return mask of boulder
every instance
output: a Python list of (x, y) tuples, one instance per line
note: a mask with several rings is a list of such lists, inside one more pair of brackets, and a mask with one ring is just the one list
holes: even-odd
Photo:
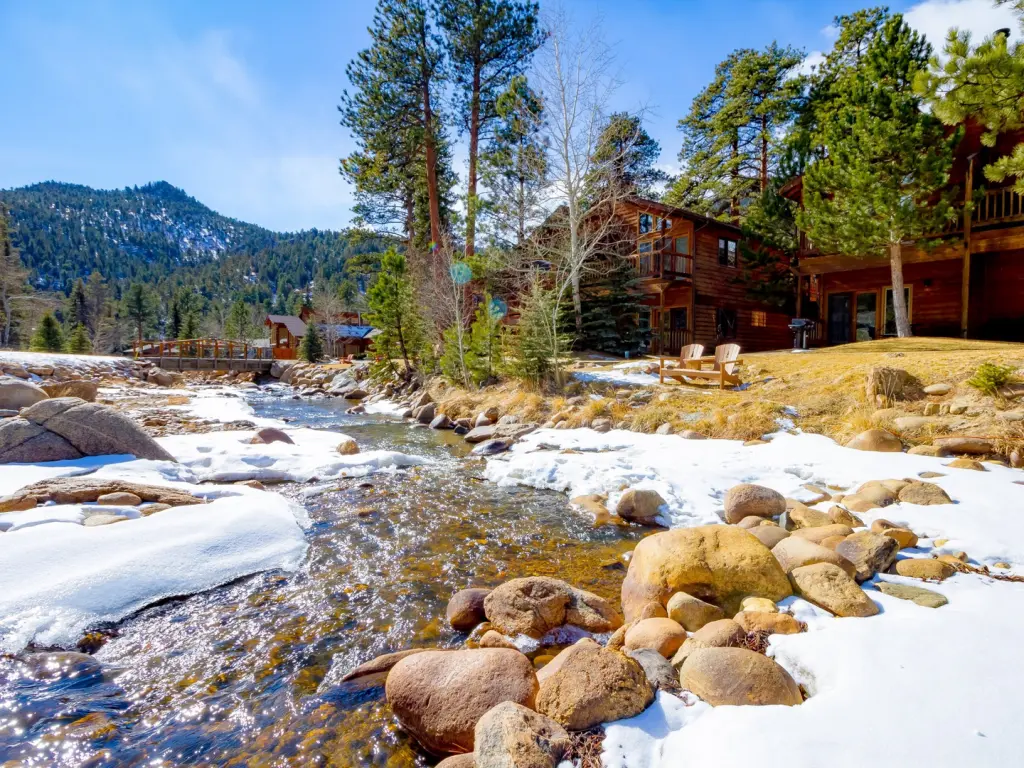
[(411, 401), (410, 407), (414, 409), (422, 407), (433, 402), (431, 395), (426, 391), (424, 390)]
[(785, 525), (786, 529), (792, 531), (802, 529), (821, 527), (829, 525), (833, 522), (826, 513), (811, 508), (803, 505), (799, 505), (794, 507), (786, 512), (785, 518)]
[(925, 482), (912, 482), (900, 490), (898, 497), (900, 502), (922, 505), (930, 505), (949, 504), (953, 501), (944, 490), (936, 484)]
[(775, 603), (765, 598), (751, 596), (743, 599), (741, 602), (741, 612), (759, 612), (778, 613), (778, 607)]
[(112, 408), (94, 403), (88, 403), (78, 398), (54, 398), (42, 400), (23, 410), (18, 418), (7, 419), (0, 423), (0, 463), (21, 462), (31, 463), (78, 458), (97, 455), (130, 454), (141, 459), (174, 461), (173, 457), (144, 432), (135, 422)]
[(605, 418), (596, 418), (591, 424), (591, 429), (597, 432), (604, 433), (611, 431), (613, 425), (611, 419)]
[(436, 408), (434, 403), (428, 403), (413, 410), (413, 418), (421, 424), (430, 424), (436, 416)]
[(690, 528), (682, 528), (652, 535), (640, 541), (634, 550), (622, 588), (622, 603), (627, 619), (631, 620), (643, 605), (652, 601), (664, 604), (674, 593), (682, 591), (723, 608), (727, 613), (734, 612), (743, 598), (750, 595), (765, 597), (776, 602), (790, 595), (791, 589), (785, 574), (770, 550), (748, 531), (729, 525), (710, 525)]
[(994, 443), (989, 439), (977, 437), (940, 437), (934, 438), (931, 444), (952, 454), (984, 455), (996, 452)]
[(357, 443), (352, 437), (347, 437), (338, 444), (336, 450), (341, 455), (355, 455), (359, 453), (359, 448)]
[(526, 577), (508, 581), (491, 591), (484, 600), (486, 618), (499, 632), (512, 637), (522, 634), (539, 639), (552, 629), (569, 624), (591, 632), (609, 632), (621, 626), (623, 620), (613, 605), (603, 598), (575, 587), (563, 581), (547, 577)]
[(294, 444), (294, 442), (288, 434), (278, 428), (268, 427), (259, 430), (249, 441), (252, 444), (268, 444), (278, 442), (288, 444)]
[(408, 656), (427, 651), (429, 649), (410, 649), (407, 650), (384, 654), (360, 665), (351, 670), (339, 679), (341, 683), (356, 679), (389, 672), (397, 663)]
[(474, 747), (474, 729), (480, 718), (496, 705), (508, 701), (533, 709), (537, 697), (538, 685), (532, 662), (518, 651), (498, 648), (445, 651), (427, 651), (402, 658), (390, 671), (385, 688), (386, 698), (399, 722), (429, 753), (440, 754), (471, 752)]
[(924, 394), (934, 396), (943, 396), (949, 394), (953, 389), (952, 385), (945, 383), (938, 383), (926, 386), (923, 389)]
[(469, 632), (486, 619), (484, 601), (491, 590), (482, 588), (468, 588), (457, 591), (449, 601), (446, 610), (446, 617), (451, 627), (458, 631)]
[(846, 558), (834, 551), (818, 544), (798, 537), (791, 537), (780, 542), (771, 551), (779, 561), (784, 571), (789, 574), (796, 568), (822, 562), (831, 563), (840, 567), (852, 578), (856, 575), (856, 567)]
[(204, 503), (204, 499), (194, 496), (188, 492), (162, 486), (156, 486), (130, 482), (109, 478), (77, 477), (66, 477), (40, 481), (29, 485), (0, 500), (0, 512), (20, 510), (51, 502), (58, 504), (78, 504), (96, 501), (102, 496), (114, 493), (130, 493), (146, 502), (177, 506)]
[(591, 514), (595, 525), (601, 525), (611, 520), (611, 514), (605, 504), (606, 497), (599, 494), (588, 494), (570, 498), (569, 503), (572, 508)]
[(508, 648), (518, 650), (514, 642), (501, 633), (494, 630), (488, 630), (480, 637), (479, 646), (483, 648)]
[(658, 525), (657, 518), (662, 507), (666, 505), (665, 501), (657, 491), (646, 489), (638, 489), (630, 488), (623, 493), (616, 507), (616, 513), (622, 518), (634, 522), (646, 525)]
[(112, 506), (138, 506), (142, 503), (142, 499), (138, 495), (128, 492), (113, 492), (99, 496), (96, 500), (97, 505)]
[(847, 526), (851, 529), (857, 527), (863, 527), (864, 524), (861, 518), (838, 505), (833, 505), (828, 512), (828, 516), (832, 523)]
[(918, 536), (910, 529), (896, 525), (886, 520), (879, 519), (872, 523), (870, 530), (876, 533), (880, 533), (896, 540), (899, 545), (899, 549), (904, 549), (914, 547), (918, 544)]
[(692, 654), (681, 667), (680, 680), (682, 686), (713, 706), (730, 705), (779, 705), (794, 706), (802, 703), (802, 697), (799, 687), (786, 670), (766, 656), (744, 648), (721, 647), (701, 649)]
[(872, 531), (860, 531), (847, 536), (834, 550), (856, 566), (856, 581), (861, 582), (871, 578), (877, 572), (885, 572), (894, 561), (900, 546), (895, 539)]
[(834, 523), (830, 525), (798, 530), (793, 532), (791, 536), (816, 543), (820, 543), (826, 539), (836, 536), (848, 536), (853, 533), (853, 529), (846, 525)]
[(812, 603), (840, 617), (864, 617), (878, 614), (878, 607), (843, 569), (831, 563), (821, 562), (794, 569), (789, 575), (795, 593)]
[(674, 667), (679, 668), (694, 651), (704, 648), (719, 647), (738, 647), (743, 646), (746, 640), (746, 632), (738, 623), (731, 619), (721, 619), (707, 624), (688, 638), (673, 657), (671, 662)]
[(61, 397), (75, 397), (88, 402), (95, 402), (98, 392), (99, 385), (96, 381), (79, 380), (45, 383), (40, 386), (50, 398)]
[(275, 360), (271, 363), (270, 374), (273, 378), (281, 379), (285, 372), (295, 364), (293, 361)]
[(572, 731), (585, 730), (601, 723), (632, 717), (642, 712), (654, 700), (654, 690), (638, 662), (616, 651), (607, 650), (593, 644), (572, 646), (558, 655), (567, 654), (567, 658), (558, 664), (558, 656), (549, 666), (557, 664), (556, 670), (542, 681), (536, 702), (536, 709)]
[(874, 402), (877, 396), (889, 401), (902, 399), (906, 397), (908, 385), (913, 381), (910, 375), (906, 370), (893, 367), (876, 365), (871, 368), (866, 379), (865, 393), (869, 402)]
[(753, 535), (763, 544), (770, 549), (784, 539), (790, 536), (790, 532), (779, 526), (771, 526), (761, 525), (748, 531)]
[(878, 581), (877, 589), (885, 594), (899, 599), (911, 601), (923, 607), (934, 608), (942, 607), (948, 603), (948, 599), (942, 594), (920, 587), (883, 581)]
[(753, 484), (744, 483), (731, 487), (724, 497), (724, 520), (729, 523), (737, 523), (747, 516), (754, 515), (759, 517), (768, 518), (780, 515), (786, 510), (785, 498), (778, 492), (766, 487)]
[(982, 463), (976, 460), (965, 458), (958, 458), (943, 466), (951, 468), (966, 469), (976, 471), (987, 471)]
[(670, 618), (649, 618), (638, 621), (627, 630), (624, 643), (624, 647), (627, 652), (632, 650), (649, 649), (655, 650), (665, 658), (671, 658), (687, 638), (686, 632), (680, 624)]
[(49, 398), (48, 394), (44, 389), (29, 382), (3, 375), (0, 379), (0, 409), (17, 411)]
[(725, 618), (724, 612), (717, 606), (706, 602), (683, 592), (677, 592), (671, 596), (667, 604), (667, 613), (669, 618), (676, 622), (688, 631), (695, 632), (710, 622)]
[(476, 427), (491, 426), (494, 422), (494, 420), (490, 418), (484, 413), (479, 413), (473, 422), (471, 426)]
[(465, 442), (474, 443), (478, 443), (495, 438), (496, 427), (492, 426), (482, 426), (480, 427), (475, 427), (464, 435)]
[(784, 613), (773, 613), (761, 611), (750, 612), (746, 611), (741, 611), (734, 616), (733, 620), (742, 627), (746, 633), (761, 632), (771, 634), (796, 634), (803, 631), (803, 625), (791, 615)]
[(501, 439), (491, 439), (478, 444), (472, 449), (471, 454), (481, 456), (487, 456), (494, 455), (508, 451), (511, 446), (508, 441)]
[(749, 530), (762, 525), (766, 518), (750, 515), (734, 524), (740, 527)]
[(453, 423), (447, 415), (443, 414), (439, 414), (431, 421), (429, 425), (431, 429), (440, 430), (450, 429), (453, 428)]
[(937, 457), (945, 457), (949, 455), (948, 451), (938, 446), (930, 445), (915, 445), (908, 449), (907, 453), (913, 455), (919, 455)]
[(560, 724), (549, 718), (517, 703), (508, 701), (497, 705), (484, 714), (475, 726), (474, 765), (478, 768), (556, 768), (570, 745), (569, 735)]
[(892, 569), (897, 574), (901, 576), (926, 580), (942, 581), (955, 574), (956, 570), (952, 564), (937, 559), (927, 558), (908, 558), (897, 560), (894, 564)]
[(902, 452), (902, 443), (896, 436), (882, 429), (873, 428), (862, 432), (848, 442), (845, 447), (858, 450), (882, 452)]
[(627, 651), (626, 655), (638, 662), (643, 669), (648, 681), (656, 691), (661, 690), (671, 693), (678, 692), (681, 688), (677, 671), (666, 658), (655, 650), (647, 648)]

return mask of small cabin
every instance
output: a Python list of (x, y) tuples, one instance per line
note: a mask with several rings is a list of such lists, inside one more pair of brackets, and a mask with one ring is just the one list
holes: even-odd
[(265, 321), (265, 325), (269, 330), (269, 337), (274, 359), (292, 360), (297, 358), (299, 345), (306, 332), (306, 325), (300, 317), (281, 315), (268, 314)]

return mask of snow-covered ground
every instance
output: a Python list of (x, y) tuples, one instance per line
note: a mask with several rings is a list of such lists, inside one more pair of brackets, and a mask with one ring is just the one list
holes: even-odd
[(14, 363), (25, 366), (30, 365), (42, 365), (65, 366), (71, 368), (88, 369), (100, 364), (115, 362), (122, 363), (126, 365), (131, 362), (131, 358), (120, 356), (86, 355), (79, 355), (55, 353), (41, 353), (6, 350), (1, 350), (0, 355), (0, 362)]
[(596, 382), (607, 383), (625, 387), (631, 387), (655, 385), (659, 383), (659, 376), (646, 373), (642, 371), (650, 366), (652, 360), (640, 360), (623, 362), (612, 366), (583, 371), (573, 372), (572, 377), (581, 382)]
[(170, 396), (178, 395), (188, 397), (190, 402), (182, 405), (167, 406), (168, 410), (176, 410), (202, 419), (224, 423), (235, 421), (249, 421), (258, 426), (278, 426), (282, 423), (277, 420), (257, 417), (253, 409), (246, 401), (239, 389), (228, 386), (214, 386), (198, 388), (161, 390), (160, 394)]
[[(811, 695), (800, 707), (710, 707), (688, 695), (688, 702), (662, 692), (654, 705), (638, 717), (606, 726), (603, 760), (607, 768), (673, 768), (682, 765), (805, 767), (919, 765), (944, 766), (1020, 764), (1019, 714), (1024, 708), (1024, 673), (1015, 639), (1024, 627), (1024, 584), (1001, 582), (976, 575), (958, 574), (940, 584), (922, 585), (947, 596), (950, 604), (935, 610), (890, 597), (873, 588), (878, 579), (922, 586), (920, 581), (885, 574), (864, 585), (882, 611), (872, 618), (834, 618), (797, 597), (783, 602), (810, 625), (807, 634), (773, 636), (769, 652)], [(623, 486), (654, 488), (666, 499), (665, 522), (677, 527), (716, 522), (725, 490), (741, 481), (763, 484), (791, 497), (810, 499), (805, 483), (850, 487), (872, 479), (913, 478), (928, 470), (945, 474), (928, 480), (944, 487), (954, 504), (929, 506), (901, 504), (862, 515), (866, 522), (881, 517), (906, 524), (922, 537), (918, 547), (901, 555), (928, 556), (935, 538), (950, 539), (939, 551), (966, 551), (974, 563), (1009, 562), (1018, 574), (1024, 564), (1024, 476), (1020, 471), (987, 464), (986, 472), (946, 468), (947, 460), (903, 454), (861, 452), (843, 448), (824, 436), (777, 433), (767, 445), (745, 446), (738, 442), (585, 430), (544, 430), (529, 435), (505, 456), (488, 460), (487, 477), (495, 481), (561, 490), (571, 494), (606, 492), (612, 509)], [(568, 447), (583, 453), (559, 453)]]

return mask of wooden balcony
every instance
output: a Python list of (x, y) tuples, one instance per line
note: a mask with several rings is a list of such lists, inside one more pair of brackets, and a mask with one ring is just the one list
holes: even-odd
[(675, 253), (669, 250), (659, 251), (655, 250), (647, 253), (637, 253), (631, 257), (640, 279), (677, 280), (691, 279), (693, 272), (693, 260), (691, 256)]
[(650, 350), (652, 354), (659, 355), (677, 355), (681, 352), (682, 347), (692, 342), (692, 332), (688, 329), (670, 329), (652, 334), (650, 342)]

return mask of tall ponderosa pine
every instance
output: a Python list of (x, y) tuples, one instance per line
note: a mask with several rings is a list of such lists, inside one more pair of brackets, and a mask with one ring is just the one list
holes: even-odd
[(645, 131), (640, 117), (626, 112), (612, 113), (599, 136), (594, 158), (603, 176), (595, 181), (596, 186), (611, 185), (617, 188), (617, 197), (634, 196), (649, 198), (654, 196), (656, 186), (668, 181), (668, 175), (656, 167), (661, 150), (660, 145)]
[(435, 5), (440, 27), (444, 30), (448, 55), (457, 90), (456, 95), (459, 113), (464, 128), (468, 133), (468, 166), (465, 249), (467, 259), (474, 253), (478, 207), (477, 191), (479, 146), (481, 138), (499, 117), (498, 101), (510, 84), (525, 68), (531, 56), (543, 41), (538, 22), (538, 6), (536, 2), (517, 0), (436, 0)]
[[(367, 321), (381, 332), (373, 340), (373, 351), (378, 366), (392, 373), (406, 377), (412, 374), (424, 348), (425, 336), (423, 321), (419, 313), (405, 256), (390, 248), (382, 257), (380, 271), (367, 293), (368, 314)], [(395, 359), (403, 361), (403, 371), (398, 371), (394, 364)]]
[(665, 197), (667, 202), (707, 214), (737, 221), (742, 218), (746, 205), (768, 187), (780, 156), (781, 137), (794, 118), (804, 93), (805, 79), (795, 74), (803, 59), (802, 52), (773, 43), (763, 50), (741, 49), (734, 52), (716, 67), (714, 79), (693, 101), (689, 114), (678, 122), (684, 138), (679, 157), (684, 169)]
[(479, 209), (491, 222), (495, 238), (500, 244), (521, 246), (525, 240), (528, 226), (543, 216), (542, 199), (547, 163), (545, 147), (540, 134), (544, 108), (540, 98), (529, 86), (525, 77), (519, 76), (512, 80), (504, 93), (499, 96), (496, 105), (497, 122), (481, 157), (482, 186), (486, 189)]
[(14, 248), (10, 234), (10, 223), (6, 207), (0, 203), (0, 313), (2, 313), (2, 328), (0, 328), (0, 345), (7, 347), (11, 344), (16, 309), (19, 301), (25, 298), (28, 291), (27, 281), (29, 272), (24, 266), (16, 249)]
[(42, 317), (38, 326), (30, 341), (30, 350), (37, 352), (64, 352), (64, 342), (60, 327), (52, 312), (46, 312)]
[(127, 290), (122, 298), (123, 312), (124, 317), (131, 323), (137, 341), (141, 342), (154, 319), (156, 314), (153, 298), (144, 283), (132, 283)]
[[(942, 58), (932, 57), (930, 71), (920, 73), (917, 83), (920, 92), (928, 97), (934, 114), (948, 125), (957, 125), (970, 118), (977, 119), (986, 129), (981, 138), (985, 146), (994, 147), (1000, 135), (1024, 129), (1024, 41), (1010, 44), (1005, 33), (999, 32), (972, 47), (969, 33), (953, 29), (949, 34)], [(1010, 154), (996, 160), (984, 168), (985, 177), (996, 184), (1012, 177), (1019, 193), (1024, 194), (1024, 143), (1018, 143)], [(1020, 18), (1020, 29), (1024, 33), (1024, 2), (1016, 2), (1015, 6)]]
[(947, 137), (940, 121), (922, 110), (921, 98), (913, 91), (914, 78), (927, 66), (931, 48), (924, 38), (910, 28), (897, 13), (884, 21), (857, 62), (837, 74), (828, 108), (820, 114), (810, 136), (811, 146), (821, 148), (820, 158), (809, 164), (803, 177), (804, 207), (797, 215), (799, 225), (821, 250), (872, 259), (889, 257), (892, 275), (894, 316), (899, 337), (910, 336), (902, 273), (902, 242), (939, 231), (951, 214), (950, 192), (945, 190), (954, 147), (960, 136)]
[(342, 161), (342, 172), (364, 193), (380, 196), (405, 207), (407, 233), (411, 239), (415, 181), (420, 160), (427, 201), (431, 243), (440, 243), (445, 225), (442, 220), (438, 178), (439, 143), (443, 140), (442, 120), (437, 111), (438, 96), (444, 81), (442, 40), (431, 30), (425, 0), (379, 0), (370, 33), (373, 43), (348, 65), (347, 73), (355, 93), (344, 92), (340, 109), (342, 124), (351, 130), (359, 146), (356, 153)]

